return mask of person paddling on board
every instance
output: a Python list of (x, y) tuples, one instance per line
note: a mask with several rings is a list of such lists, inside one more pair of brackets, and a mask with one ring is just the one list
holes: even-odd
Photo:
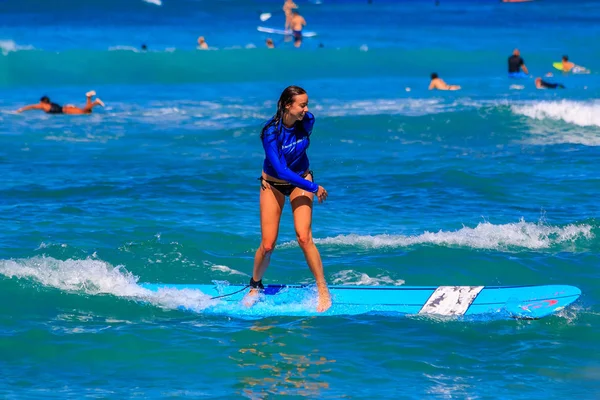
[(429, 86), (429, 90), (435, 90), (433, 89), (442, 90), (460, 90), (462, 86), (456, 85), (449, 85), (439, 77), (437, 73), (432, 73), (431, 76), (431, 80)]
[(574, 63), (569, 61), (568, 55), (564, 55), (563, 54), (561, 64), (562, 62), (562, 70), (563, 72), (584, 73), (589, 73), (589, 70), (588, 70), (584, 67), (577, 65)]
[(514, 49), (513, 54), (508, 59), (508, 73), (510, 77), (526, 77), (529, 73), (523, 59), (520, 55), (520, 51), (518, 49)]
[(48, 114), (69, 114), (74, 115), (87, 114), (91, 114), (93, 107), (99, 105), (104, 107), (104, 103), (98, 98), (92, 101), (92, 97), (96, 95), (96, 91), (90, 91), (86, 93), (87, 102), (85, 106), (81, 108), (69, 104), (64, 106), (51, 102), (49, 96), (43, 96), (38, 104), (28, 105), (21, 108), (16, 111), (18, 113), (29, 110), (42, 110)]
[(260, 135), (265, 153), (261, 178), (260, 201), (260, 219), (262, 236), (260, 245), (255, 255), (253, 273), (249, 285), (251, 289), (242, 302), (247, 306), (251, 306), (257, 301), (260, 290), (264, 289), (262, 278), (269, 264), (277, 239), (282, 212), (285, 202), (285, 197), (289, 197), (292, 209), (297, 241), (304, 254), (307, 263), (315, 278), (318, 292), (317, 312), (323, 312), (331, 306), (331, 298), (324, 275), (322, 260), (313, 240), (311, 225), (314, 196), (321, 203), (327, 199), (328, 193), (323, 187), (313, 182), (313, 175), (307, 154), (315, 118), (308, 110), (308, 96), (305, 90), (297, 86), (288, 86), (282, 93), (277, 104), (277, 112), (264, 126)]

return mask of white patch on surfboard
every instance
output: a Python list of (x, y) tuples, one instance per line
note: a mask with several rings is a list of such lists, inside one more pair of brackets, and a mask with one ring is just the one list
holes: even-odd
[(434, 292), (418, 313), (421, 314), (431, 314), (451, 316), (459, 316), (464, 314), (484, 286), (439, 286)]

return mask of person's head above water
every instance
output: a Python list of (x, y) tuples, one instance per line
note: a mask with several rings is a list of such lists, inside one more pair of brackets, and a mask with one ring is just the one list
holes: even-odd
[(520, 52), (518, 48), (517, 50), (516, 47), (513, 51), (513, 55), (516, 56), (520, 56)]
[(40, 98), (40, 102), (42, 103), (49, 104), (51, 103), (49, 97), (47, 96), (43, 96)]
[(431, 80), (437, 79), (438, 78), (438, 74), (436, 73), (432, 73), (431, 76)]
[(569, 60), (567, 55), (563, 55), (562, 57), (562, 61), (567, 62)]

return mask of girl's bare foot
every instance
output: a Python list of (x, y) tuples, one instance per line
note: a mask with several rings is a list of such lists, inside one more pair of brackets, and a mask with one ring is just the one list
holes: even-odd
[(86, 94), (86, 97), (91, 97), (96, 95), (96, 92), (94, 90), (90, 90), (92, 91), (88, 91)]
[(317, 312), (323, 312), (327, 310), (331, 307), (332, 303), (331, 296), (329, 291), (326, 285), (318, 285), (318, 295), (317, 308)]
[(251, 307), (256, 303), (258, 302), (259, 298), (259, 290), (257, 289), (250, 289), (250, 290), (242, 300), (242, 304), (247, 307)]
[(94, 102), (94, 103), (102, 106), (103, 107), (106, 105), (98, 98), (96, 98)]

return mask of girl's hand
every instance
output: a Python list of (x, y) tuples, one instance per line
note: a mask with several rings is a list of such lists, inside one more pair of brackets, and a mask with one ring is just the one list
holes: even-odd
[(321, 186), (319, 186), (317, 191), (316, 194), (317, 197), (319, 202), (320, 203), (324, 202), (327, 198), (328, 196), (328, 192)]

